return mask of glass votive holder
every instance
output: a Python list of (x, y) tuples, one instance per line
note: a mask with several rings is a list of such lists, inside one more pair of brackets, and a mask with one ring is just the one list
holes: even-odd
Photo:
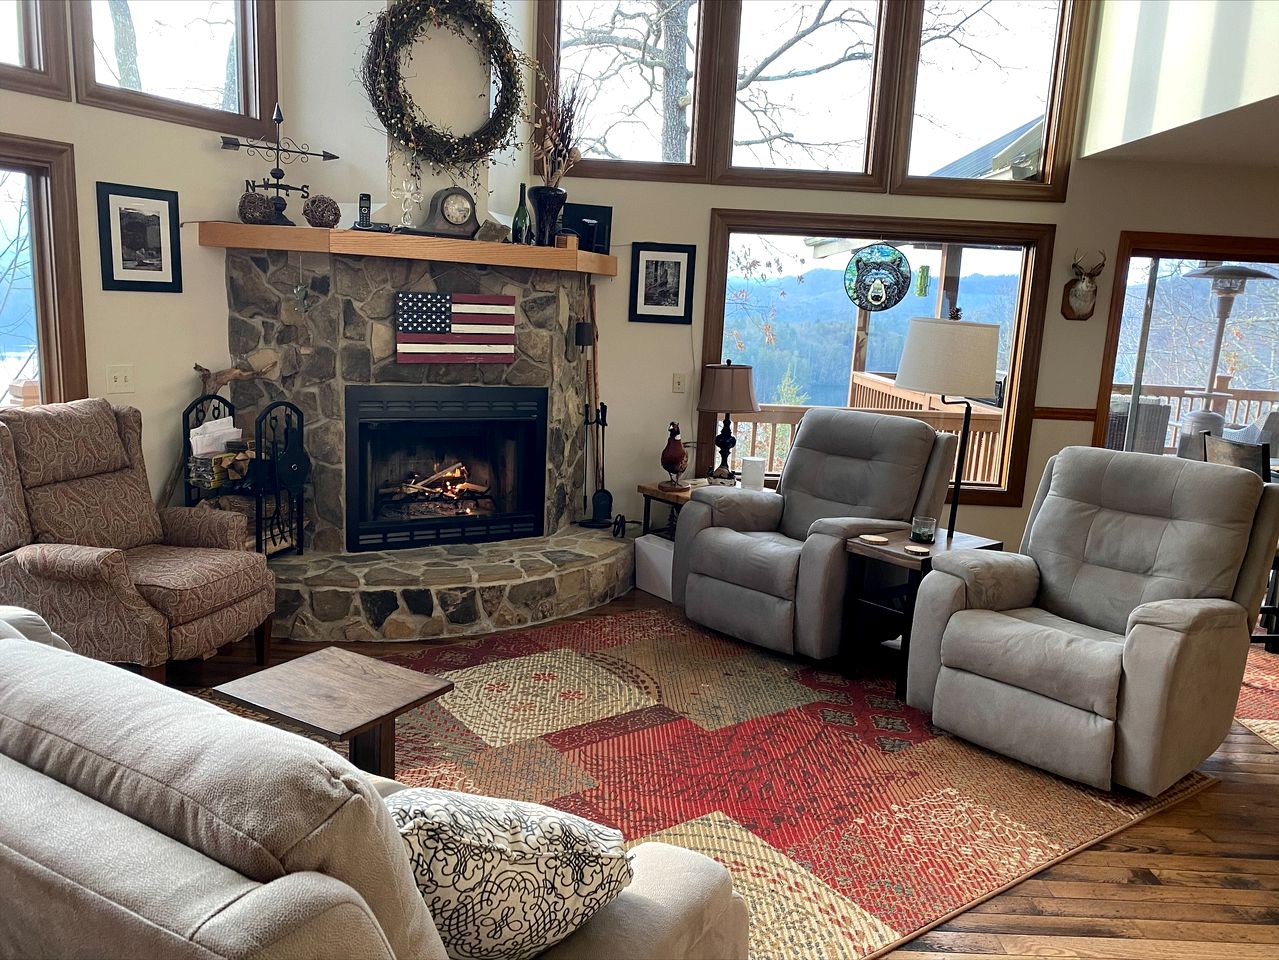
[(934, 543), (937, 525), (937, 519), (933, 517), (915, 516), (912, 521), (910, 540), (920, 543)]

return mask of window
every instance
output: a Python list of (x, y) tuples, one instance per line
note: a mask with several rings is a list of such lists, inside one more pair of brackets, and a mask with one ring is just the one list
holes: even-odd
[(73, 155), (71, 145), (0, 133), (0, 405), (21, 405), (77, 399), (87, 396)]
[(1070, 41), (1085, 34), (1085, 5), (1060, 0), (930, 0), (924, 4), (910, 4), (902, 57), (903, 71), (893, 187), (894, 192), (986, 197), (1027, 198), (1030, 190), (1047, 199), (1063, 199), (1084, 43)]
[[(1087, 5), (1068, 0), (739, 0), (539, 0), (538, 57), (554, 83), (575, 85), (582, 98), (586, 157), (572, 175), (881, 191), (892, 177), (902, 191), (1062, 200), (1086, 30)], [(546, 83), (539, 82), (539, 98), (547, 97)]]
[(77, 97), (83, 103), (219, 131), (262, 137), (272, 131), (270, 117), (276, 98), (274, 6), (260, 0), (205, 0), (177, 3), (167, 0), (93, 0), (72, 5), (72, 18)]
[(65, 4), (53, 0), (0, 0), (0, 88), (66, 100), (71, 100), (70, 66), (66, 48), (67, 29)]
[[(940, 430), (958, 432), (963, 410), (931, 396), (897, 388), (894, 381), (911, 316), (946, 316), (953, 305), (962, 307), (965, 319), (1000, 325), (999, 382), (994, 396), (975, 399), (970, 450), (964, 479), (978, 492), (972, 502), (1005, 504), (1020, 502), (1053, 232), (1048, 225), (864, 218), (717, 210), (712, 212), (711, 273), (703, 357), (709, 362), (727, 357), (753, 366), (756, 395), (764, 409), (758, 414), (736, 414), (737, 454), (765, 456), (769, 473), (780, 474), (796, 425), (806, 409), (817, 405), (877, 410), (924, 420)], [(844, 271), (853, 250), (884, 239), (904, 253), (912, 268), (911, 290), (895, 308), (870, 314), (853, 306), (844, 289)], [(712, 417), (699, 425), (699, 435), (713, 435)]]
[[(1266, 441), (1279, 450), (1278, 425), (1266, 422), (1279, 408), (1279, 240), (1124, 233), (1112, 296), (1109, 333), (1093, 443), (1107, 448), (1202, 457), (1194, 445), (1203, 429), (1252, 442)], [(1193, 275), (1211, 267), (1238, 267), (1254, 276), (1216, 279)]]

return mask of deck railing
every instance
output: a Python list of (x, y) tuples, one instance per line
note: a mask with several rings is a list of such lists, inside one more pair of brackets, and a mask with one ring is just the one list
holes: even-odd
[[(801, 406), (763, 405), (761, 412), (739, 414), (733, 425), (738, 442), (734, 452), (733, 467), (740, 470), (740, 456), (760, 456), (765, 458), (767, 473), (779, 474), (792, 445), (796, 427), (808, 408)], [(964, 482), (983, 483), (998, 483), (1000, 470), (1002, 417), (974, 410), (970, 431), (969, 449)], [(868, 412), (919, 419), (941, 432), (958, 433), (962, 425), (963, 410), (936, 410), (872, 408)]]
[[(1264, 417), (1279, 406), (1279, 391), (1254, 389), (1235, 389), (1229, 387), (1227, 378), (1219, 378), (1218, 391), (1229, 395), (1228, 399), (1218, 402), (1217, 411), (1223, 414), (1228, 425), (1240, 426)], [(1180, 434), (1180, 424), (1186, 414), (1203, 406), (1203, 397), (1187, 395), (1203, 391), (1203, 386), (1142, 384), (1141, 397), (1154, 399), (1171, 406), (1165, 451), (1171, 453), (1176, 451)], [(1111, 392), (1115, 399), (1131, 397), (1132, 384), (1113, 384)]]

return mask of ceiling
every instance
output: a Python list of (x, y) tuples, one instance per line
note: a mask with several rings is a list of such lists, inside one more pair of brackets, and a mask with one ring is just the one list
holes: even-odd
[(1097, 158), (1215, 165), (1279, 167), (1279, 96), (1260, 101), (1090, 155)]

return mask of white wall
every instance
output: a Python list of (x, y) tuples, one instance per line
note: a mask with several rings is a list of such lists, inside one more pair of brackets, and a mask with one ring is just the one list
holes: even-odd
[(1095, 61), (1082, 153), (1086, 156), (1279, 94), (1279, 4), (1272, 0), (1107, 0), (1102, 6), (1095, 47)]

